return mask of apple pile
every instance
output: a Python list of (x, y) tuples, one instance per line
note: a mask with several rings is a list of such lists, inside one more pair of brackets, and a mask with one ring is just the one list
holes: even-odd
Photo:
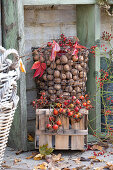
[(83, 118), (83, 114), (80, 111), (80, 109), (84, 108), (88, 110), (90, 110), (92, 108), (91, 101), (90, 102), (89, 98), (87, 94), (85, 96), (81, 95), (78, 100), (76, 97), (77, 96), (73, 96), (68, 99), (69, 100), (64, 100), (64, 98), (63, 97), (57, 98), (55, 103), (53, 107), (54, 107), (53, 111), (50, 117), (49, 118), (49, 122), (46, 127), (48, 128), (46, 129), (49, 129), (58, 130), (61, 125), (62, 125), (61, 118), (60, 118), (62, 115), (69, 118), (74, 119), (75, 122), (81, 122), (79, 121)]

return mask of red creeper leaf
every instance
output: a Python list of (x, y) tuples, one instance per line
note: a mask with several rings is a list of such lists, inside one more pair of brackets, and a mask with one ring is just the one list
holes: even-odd
[(44, 71), (45, 70), (41, 69), (40, 76), (41, 77), (43, 75)]
[(31, 69), (38, 69), (39, 68), (41, 63), (38, 61), (34, 63)]
[(46, 63), (41, 63), (41, 66), (44, 71), (46, 68)]
[(41, 67), (39, 67), (35, 72), (33, 78), (34, 78), (40, 75), (41, 71)]

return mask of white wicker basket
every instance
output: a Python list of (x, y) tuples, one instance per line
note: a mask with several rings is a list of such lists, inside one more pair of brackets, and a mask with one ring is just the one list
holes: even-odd
[[(19, 56), (17, 51), (13, 49), (11, 49), (7, 50), (0, 46), (0, 165), (1, 165), (4, 154), (4, 153), (8, 139), (8, 137), (10, 129), (12, 123), (15, 110), (17, 106), (18, 100), (19, 102), (19, 97), (16, 95), (17, 91), (17, 84), (16, 82), (19, 78), (20, 73), (19, 66)], [(13, 54), (13, 61), (12, 61), (7, 57), (11, 54)]]

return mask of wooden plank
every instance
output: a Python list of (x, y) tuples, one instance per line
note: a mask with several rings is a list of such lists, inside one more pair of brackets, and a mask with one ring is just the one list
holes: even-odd
[(1, 19), (1, 0), (0, 1), (0, 45), (2, 45), (2, 32)]
[(68, 4), (95, 4), (96, 2), (96, 0), (78, 0), (80, 1), (76, 0), (64, 0), (66, 1), (62, 0), (24, 0), (23, 3), (23, 5), (53, 5)]
[[(2, 37), (3, 46), (7, 49), (10, 48), (14, 48), (18, 50), (18, 40), (17, 42), (18, 34), (18, 17), (17, 10), (18, 12), (17, 5), (17, 0), (13, 1), (15, 0), (6, 1), (8, 0), (1, 0), (2, 4)], [(14, 119), (11, 130), (9, 138), (9, 145), (14, 148), (19, 149), (23, 149), (24, 145), (21, 144), (22, 137), (24, 140), (24, 136), (21, 136), (22, 132), (23, 134), (21, 127), (21, 114), (20, 110), (21, 106), (19, 101), (18, 107), (15, 113)], [(18, 88), (18, 95), (20, 92), (20, 88)], [(23, 103), (22, 103), (23, 105), (25, 104)], [(18, 85), (19, 87), (19, 82)], [(25, 140), (27, 140), (26, 138)]]
[[(46, 124), (45, 120), (46, 122), (45, 117), (45, 112), (47, 111), (40, 110), (39, 119), (39, 130), (45, 130), (45, 122)], [(39, 146), (45, 145), (46, 143), (46, 136), (44, 134), (40, 134), (39, 137)]]
[[(40, 115), (38, 116), (39, 118), (38, 123), (39, 121), (39, 132), (37, 129), (36, 133), (36, 137), (38, 134), (39, 138), (39, 146), (41, 146), (47, 144), (48, 144), (48, 147), (52, 147), (52, 135), (51, 134), (47, 135), (43, 132), (41, 131), (45, 131), (48, 117), (49, 117), (49, 109), (41, 109), (40, 108), (39, 113), (36, 113)], [(40, 130), (41, 133), (39, 133)]]
[[(21, 73), (20, 78), (19, 84), (20, 102), (20, 119), (21, 135), (21, 145), (23, 146), (21, 146), (23, 150), (27, 150), (27, 106), (26, 89), (26, 74)], [(25, 55), (25, 48), (24, 31), (24, 10), (23, 5), (21, 0), (17, 0), (17, 7), (18, 23), (18, 35), (17, 39), (18, 45), (18, 49), (20, 56)], [(26, 66), (25, 58), (22, 59), (25, 66)]]
[(36, 133), (38, 135), (44, 134), (47, 135), (61, 135), (66, 136), (66, 135), (70, 136), (74, 136), (81, 135), (79, 136), (88, 135), (88, 130), (79, 130), (69, 129), (71, 130), (66, 130), (59, 132), (50, 132), (52, 131), (48, 132), (50, 131), (46, 132), (44, 131), (46, 130), (37, 130)]
[[(71, 150), (83, 150), (84, 148), (84, 135), (81, 136), (79, 135), (75, 136), (71, 136)], [(79, 121), (81, 122), (74, 123), (76, 122), (72, 120), (71, 123), (72, 121), (72, 129), (77, 129), (75, 130), (80, 129), (81, 130), (85, 128), (84, 123), (85, 125), (84, 117)]]
[[(100, 8), (96, 5), (77, 5), (77, 34), (80, 40), (80, 43), (88, 47), (90, 47), (93, 45), (98, 44), (99, 46), (100, 38)], [(97, 73), (99, 77), (100, 63), (100, 56), (99, 54), (97, 55), (96, 53), (96, 57), (93, 57), (91, 54), (89, 57), (89, 68), (87, 86), (87, 92), (89, 92), (91, 98), (95, 98), (94, 97), (96, 94), (95, 103), (93, 100), (93, 104), (95, 108), (89, 112), (89, 119), (91, 120), (95, 118), (97, 118), (92, 122), (91, 126), (94, 130), (95, 129), (99, 128), (101, 132), (101, 107), (100, 98), (100, 94), (99, 92), (97, 96), (96, 93), (96, 75)], [(91, 129), (90, 132), (91, 134)]]
[[(55, 138), (55, 149), (63, 149), (61, 150), (69, 149), (69, 135), (62, 135), (64, 136), (60, 135), (56, 135)], [(69, 118), (64, 118), (66, 117), (62, 116), (61, 119), (64, 131), (65, 129), (69, 129)]]

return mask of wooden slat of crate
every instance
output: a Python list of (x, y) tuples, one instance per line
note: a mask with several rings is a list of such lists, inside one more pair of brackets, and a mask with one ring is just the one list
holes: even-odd
[[(69, 135), (62, 135), (64, 136), (60, 135), (55, 135), (55, 149), (60, 149), (64, 150), (67, 149), (65, 150), (69, 149)], [(62, 116), (61, 119), (63, 126), (64, 130), (67, 129), (69, 129), (69, 118), (64, 118), (66, 117)]]
[[(71, 150), (84, 150), (84, 135), (80, 136), (82, 135), (78, 135), (76, 136), (71, 136)], [(87, 116), (88, 112), (86, 109), (81, 109), (80, 112), (83, 113), (84, 113), (84, 117), (80, 120), (80, 122), (75, 123), (72, 119), (72, 129), (75, 129), (78, 130), (76, 129), (83, 130), (85, 129), (85, 124), (88, 123), (84, 121), (86, 120), (85, 117)]]
[[(44, 130), (45, 130), (47, 122), (46, 122), (48, 118), (49, 114), (49, 109), (43, 109), (41, 110), (40, 108), (39, 113), (39, 121), (38, 119), (39, 125), (39, 131)], [(52, 147), (52, 135), (46, 135), (42, 133), (40, 133), (39, 136), (39, 146), (41, 146), (47, 144), (48, 144), (48, 147)]]
[[(84, 136), (82, 135), (83, 136), (78, 135), (76, 136), (71, 136), (71, 150), (83, 150), (84, 146)], [(76, 123), (72, 120), (71, 123), (72, 121), (72, 129), (84, 129), (84, 119), (81, 119), (81, 121)]]

